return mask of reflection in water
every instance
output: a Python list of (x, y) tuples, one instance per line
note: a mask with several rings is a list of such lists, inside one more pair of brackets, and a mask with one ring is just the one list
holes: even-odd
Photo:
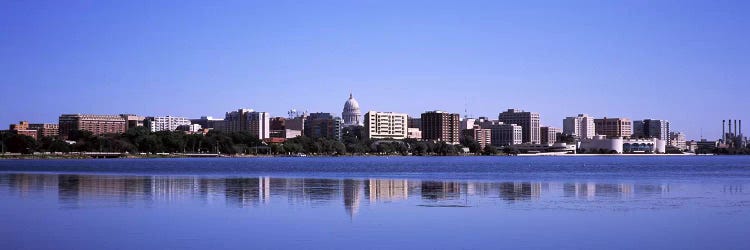
[[(648, 196), (665, 195), (670, 192), (670, 185), (653, 184), (576, 182), (568, 183), (526, 182), (489, 182), (427, 181), (396, 179), (346, 179), (342, 180), (306, 178), (239, 177), (221, 178), (157, 176), (129, 176), (26, 174), (0, 174), (0, 191), (24, 197), (47, 192), (57, 193), (59, 205), (65, 208), (81, 208), (96, 202), (112, 205), (132, 206), (138, 204), (152, 205), (156, 203), (166, 203), (188, 201), (196, 201), (206, 204), (224, 204), (228, 207), (251, 207), (282, 203), (292, 206), (333, 206), (342, 202), (348, 216), (356, 216), (361, 208), (362, 198), (372, 205), (383, 202), (413, 201), (420, 202), (456, 201), (465, 202), (470, 199), (501, 200), (510, 204), (551, 199), (593, 200), (600, 199), (630, 199)], [(742, 193), (742, 185), (724, 186), (724, 193)]]

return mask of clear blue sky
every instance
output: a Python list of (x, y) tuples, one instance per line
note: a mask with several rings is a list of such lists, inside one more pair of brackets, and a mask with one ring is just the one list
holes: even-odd
[(60, 113), (83, 113), (197, 116), (208, 115), (223, 117), (224, 112), (245, 107), (283, 116), (291, 109), (339, 113), (351, 89), (365, 112), (369, 110), (403, 112), (416, 115), (426, 110), (440, 109), (449, 111), (494, 117), (501, 111), (513, 107), (541, 113), (543, 124), (561, 126), (562, 118), (584, 112), (596, 116), (669, 119), (674, 130), (684, 131), (690, 138), (719, 137), (721, 118), (747, 119), (750, 76), (750, 1), (528, 1), (524, 3), (493, 1), (306, 1), (259, 3), (244, 1), (1, 1), (0, 6), (0, 124), (4, 126), (15, 121), (55, 122)]

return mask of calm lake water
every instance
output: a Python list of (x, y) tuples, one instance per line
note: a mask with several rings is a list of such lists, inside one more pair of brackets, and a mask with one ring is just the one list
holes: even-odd
[(0, 249), (392, 249), (497, 249), (501, 248), (550, 249), (750, 249), (750, 157), (391, 157), (192, 159), (34, 160), (0, 160)]

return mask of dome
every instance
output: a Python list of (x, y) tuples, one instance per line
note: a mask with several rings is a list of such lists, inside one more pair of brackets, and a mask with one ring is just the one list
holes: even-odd
[(342, 117), (344, 122), (344, 126), (357, 126), (362, 124), (360, 118), (361, 114), (359, 104), (356, 99), (354, 99), (352, 94), (350, 93), (349, 99), (345, 103), (342, 114)]
[(345, 103), (343, 111), (346, 112), (352, 112), (354, 111), (359, 112), (359, 104), (357, 100), (353, 98), (353, 96), (351, 93), (349, 98)]

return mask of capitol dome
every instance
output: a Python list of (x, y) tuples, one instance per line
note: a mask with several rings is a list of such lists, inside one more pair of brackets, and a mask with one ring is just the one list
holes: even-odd
[(356, 126), (361, 125), (360, 117), (361, 115), (359, 104), (357, 100), (352, 97), (354, 96), (350, 93), (349, 99), (345, 103), (342, 114), (342, 117), (344, 122), (344, 126)]

